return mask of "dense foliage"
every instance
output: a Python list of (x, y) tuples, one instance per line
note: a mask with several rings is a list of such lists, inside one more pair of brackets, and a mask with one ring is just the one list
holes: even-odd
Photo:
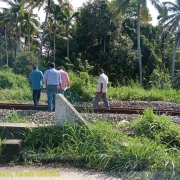
[[(161, 79), (161, 76), (156, 74), (159, 72), (155, 72), (157, 77), (160, 78), (156, 81), (156, 85), (152, 84), (154, 87), (150, 89), (145, 89), (138, 84), (128, 80), (122, 85), (118, 84), (117, 86), (112, 86), (109, 81), (107, 96), (109, 101), (114, 100), (118, 100), (127, 101), (132, 100), (153, 101), (157, 101), (180, 102), (180, 91), (170, 88), (170, 83), (165, 83), (163, 90), (160, 83)], [(1, 87), (0, 92), (0, 102), (32, 102), (32, 92), (29, 84), (29, 80), (26, 75), (22, 75), (14, 74), (10, 68), (4, 66), (0, 72), (0, 83)], [(82, 102), (92, 102), (96, 92), (98, 76), (87, 75), (89, 73), (75, 73), (70, 71), (68, 72), (71, 82), (71, 87), (65, 91), (65, 96), (71, 103)], [(40, 101), (46, 102), (46, 98), (42, 95)], [(162, 77), (165, 78), (165, 77), (162, 73)], [(152, 75), (152, 80), (154, 77)]]
[(5, 66), (6, 67), (1, 68), (0, 75), (0, 88), (3, 89), (19, 89), (17, 88), (23, 89), (27, 87), (28, 83), (27, 78), (21, 75), (13, 74), (15, 73), (11, 72), (13, 70), (9, 68)]
[[(47, 20), (41, 24), (38, 22), (37, 15), (33, 11), (33, 7), (41, 7), (41, 3), (34, 1), (27, 2), (23, 0), (13, 1), (5, 1), (9, 6), (0, 11), (0, 42), (1, 46), (0, 57), (0, 66), (6, 64), (14, 69), (12, 71), (28, 76), (32, 66), (39, 64), (42, 71), (46, 69), (49, 62), (54, 61), (57, 66), (62, 66), (67, 70), (71, 70), (78, 73), (82, 72), (86, 72), (91, 75), (96, 75), (98, 68), (103, 67), (113, 86), (118, 84), (125, 85), (131, 80), (135, 82), (139, 81), (140, 66), (138, 58), (139, 48), (137, 44), (138, 36), (137, 26), (139, 22), (137, 19), (137, 9), (139, 1), (133, 1), (127, 4), (118, 4), (119, 1), (102, 1), (96, 0), (85, 3), (76, 11), (73, 11), (73, 8), (69, 2), (63, 0), (61, 4), (55, 4), (54, 1), (47, 0), (43, 0), (46, 9), (48, 13)], [(160, 13), (160, 22), (157, 26), (153, 26), (149, 23), (151, 19), (147, 8), (143, 9), (145, 3), (141, 5), (142, 10), (140, 16), (141, 20), (140, 24), (141, 28), (140, 33), (143, 85), (146, 89), (157, 84), (156, 78), (151, 78), (154, 70), (160, 74), (164, 73), (168, 77), (164, 80), (158, 78), (158, 83), (170, 83), (170, 78), (173, 78), (172, 86), (179, 89), (179, 75), (178, 71), (179, 63), (179, 53), (175, 53), (174, 48), (177, 44), (174, 38), (174, 32), (176, 32), (175, 24), (170, 24), (173, 32), (168, 27), (167, 19), (171, 16), (163, 17), (163, 13), (170, 11), (168, 3), (164, 3), (165, 7), (157, 2), (156, 5)], [(172, 65), (172, 57), (176, 58), (175, 69)], [(175, 72), (175, 79), (172, 73)], [(166, 11), (162, 11), (166, 7)], [(174, 17), (174, 20), (179, 20)]]
[[(140, 116), (131, 123), (123, 123), (119, 124), (106, 122), (106, 120), (102, 121), (97, 120), (91, 123), (83, 124), (69, 124), (65, 123), (62, 127), (40, 127), (32, 129), (21, 134), (22, 138), (24, 141), (24, 148), (22, 152), (22, 158), (26, 163), (55, 161), (56, 162), (67, 162), (74, 166), (79, 167), (92, 168), (103, 171), (109, 171), (114, 172), (116, 176), (123, 177), (121, 172), (124, 172), (125, 179), (130, 179), (140, 176), (137, 174), (132, 174), (129, 172), (140, 171), (146, 171), (146, 179), (167, 178), (178, 178), (179, 177), (178, 173), (180, 169), (179, 158), (180, 154), (179, 149), (179, 130), (180, 126), (172, 124), (167, 116), (156, 116), (151, 109), (146, 109), (144, 113), (144, 117)], [(125, 131), (131, 131), (134, 130), (134, 134), (132, 137), (125, 135)], [(2, 162), (6, 159), (0, 156)], [(1, 137), (3, 137), (3, 130), (1, 133)]]
[[(152, 1), (160, 13), (158, 26), (153, 26), (149, 23), (151, 19), (146, 4), (147, 0), (120, 1), (96, 0), (85, 3), (76, 12), (68, 1), (55, 4), (53, 0), (32, 1), (20, 0), (0, 0), (7, 3), (10, 7), (1, 9), (0, 16), (0, 101), (10, 101), (23, 102), (32, 101), (32, 93), (29, 86), (28, 78), (33, 66), (38, 64), (43, 73), (48, 67), (48, 63), (54, 61), (56, 66), (61, 66), (68, 71), (71, 81), (71, 87), (65, 93), (65, 97), (72, 103), (79, 101), (92, 101), (97, 83), (97, 70), (102, 66), (111, 81), (108, 85), (108, 100), (148, 100), (180, 102), (179, 86), (179, 54), (178, 50), (180, 41), (179, 20), (179, 0), (174, 3), (167, 2), (162, 5), (158, 0)], [(24, 162), (37, 161), (35, 162), (54, 160), (58, 161), (65, 160), (77, 166), (117, 172), (126, 171), (138, 171), (142, 170), (159, 171), (166, 175), (166, 179), (178, 178), (176, 172), (180, 171), (179, 157), (180, 157), (179, 126), (173, 125), (167, 117), (154, 115), (151, 109), (147, 109), (142, 117), (130, 124), (119, 126), (105, 122), (97, 122), (85, 125), (73, 124), (74, 125), (65, 124), (62, 128), (52, 127), (48, 128), (44, 127), (33, 129), (23, 136), (25, 147), (22, 153)], [(43, 24), (39, 22), (33, 8), (37, 7), (41, 8), (41, 4), (45, 4), (46, 18)], [(26, 122), (26, 120), (14, 113), (6, 117), (6, 122)], [(163, 179), (161, 175), (146, 174), (146, 179)], [(134, 137), (129, 137), (120, 132), (134, 129)], [(4, 132), (0, 129), (0, 154), (1, 152), (1, 141), (4, 137)], [(141, 87), (141, 72), (143, 78)], [(0, 155), (0, 161), (5, 160)]]

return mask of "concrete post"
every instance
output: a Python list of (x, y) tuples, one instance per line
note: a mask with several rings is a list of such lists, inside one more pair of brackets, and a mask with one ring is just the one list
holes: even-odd
[(57, 94), (56, 96), (55, 113), (55, 125), (58, 126), (63, 126), (64, 122), (66, 122), (70, 124), (71, 124), (75, 123), (73, 122), (86, 123), (86, 122), (83, 118), (78, 112), (65, 97), (61, 94)]

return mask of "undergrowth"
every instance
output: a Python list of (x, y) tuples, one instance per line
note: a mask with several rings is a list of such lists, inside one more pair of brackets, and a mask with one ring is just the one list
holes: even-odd
[[(170, 147), (168, 142), (166, 143), (157, 138), (152, 138), (142, 133), (132, 137), (125, 135), (118, 130), (115, 124), (111, 124), (107, 122), (96, 121), (95, 123), (84, 125), (72, 124), (74, 125), (64, 124), (63, 128), (53, 127), (49, 128), (43, 127), (34, 129), (25, 135), (25, 148), (23, 152), (23, 157), (25, 161), (33, 160), (37, 162), (42, 161), (48, 162), (49, 161), (62, 161), (64, 160), (69, 162), (76, 166), (81, 167), (92, 168), (100, 170), (120, 172), (125, 171), (164, 171), (169, 170), (176, 171), (180, 171), (180, 154), (179, 149)], [(135, 125), (130, 127), (135, 129)], [(173, 166), (169, 165), (173, 163)], [(137, 123), (136, 127), (138, 127)], [(146, 132), (145, 127), (144, 130)]]
[[(172, 123), (167, 115), (158, 115), (153, 113), (152, 109), (148, 108), (144, 112), (143, 116), (140, 116), (135, 120), (130, 123), (125, 123), (120, 125), (115, 123), (110, 123), (107, 121), (102, 121), (98, 120), (91, 123), (81, 125), (77, 123), (71, 124), (66, 123), (61, 127), (49, 126), (51, 127), (45, 127), (31, 128), (23, 134), (24, 147), (21, 153), (23, 161), (26, 163), (39, 162), (37, 163), (60, 162), (67, 162), (74, 166), (84, 168), (92, 168), (98, 170), (112, 172), (121, 177), (122, 172), (128, 172), (123, 177), (128, 175), (126, 178), (135, 176), (129, 172), (147, 172), (145, 176), (151, 179), (161, 178), (165, 175), (169, 179), (176, 179), (180, 178), (176, 172), (180, 172), (180, 157), (179, 144), (180, 126)], [(129, 136), (124, 134), (125, 130), (130, 130), (134, 131), (134, 136)], [(3, 138), (1, 133), (1, 139)]]
[(14, 123), (27, 123), (30, 121), (26, 120), (28, 119), (19, 114), (15, 111), (13, 111), (7, 115), (6, 116), (4, 120), (5, 122)]
[(167, 115), (158, 115), (153, 113), (153, 109), (149, 108), (147, 108), (144, 112), (143, 116), (139, 116), (139, 118), (135, 121), (134, 121), (130, 124), (126, 124), (125, 127), (135, 131), (135, 133), (137, 136), (141, 136), (146, 137), (149, 139), (158, 141), (162, 144), (165, 144), (167, 147), (172, 148), (176, 148), (180, 149), (180, 126), (176, 124), (173, 124)]
[[(113, 100), (132, 101), (130, 100), (147, 101), (157, 101), (180, 102), (180, 91), (173, 89), (166, 89), (152, 88), (147, 90), (143, 88), (139, 85), (135, 83), (132, 83), (126, 86), (116, 85), (118, 86), (112, 86), (110, 81), (108, 85), (107, 97), (109, 101)], [(1, 71), (0, 76), (0, 102), (27, 102), (32, 101), (32, 92), (30, 88), (28, 80), (25, 76), (13, 74), (12, 72)], [(70, 71), (69, 75), (71, 82), (71, 87), (65, 92), (65, 96), (71, 103), (88, 101), (89, 102), (93, 101), (96, 92), (98, 76), (90, 76), (89, 81), (85, 81), (85, 79), (80, 77), (79, 75), (75, 73)], [(47, 101), (41, 97), (41, 102)]]

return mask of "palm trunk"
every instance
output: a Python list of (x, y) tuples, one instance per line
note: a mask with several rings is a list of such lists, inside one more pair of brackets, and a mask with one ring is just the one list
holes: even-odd
[(172, 63), (172, 87), (174, 84), (174, 77), (175, 67), (175, 63), (176, 53), (179, 46), (180, 41), (180, 37), (178, 33), (178, 37), (176, 45), (174, 49)]
[(105, 35), (104, 42), (104, 52), (106, 52), (106, 37)]
[(45, 21), (43, 27), (43, 32), (41, 42), (39, 53), (38, 63), (38, 67), (40, 70), (41, 64), (42, 54), (42, 50), (44, 42), (45, 29), (46, 27), (48, 15), (50, 6), (50, 0), (48, 0), (48, 8), (47, 6)]
[(17, 45), (16, 49), (15, 60), (15, 65), (17, 63), (17, 59), (19, 51), (20, 46), (21, 34), (21, 24), (20, 22), (19, 28), (19, 32)]
[(56, 28), (54, 31), (54, 64), (55, 62), (55, 57), (56, 45), (55, 39), (56, 35)]
[(6, 26), (4, 29), (5, 33), (5, 37), (6, 49), (6, 61), (7, 65), (9, 65), (8, 62), (8, 52), (7, 43), (8, 45), (7, 41), (7, 37)]
[(138, 4), (138, 15), (137, 30), (137, 37), (138, 51), (139, 66), (139, 82), (141, 86), (142, 84), (142, 64), (141, 53), (140, 38), (140, 4)]
[[(107, 72), (109, 79), (110, 77), (110, 56), (108, 59), (108, 74)], [(111, 34), (110, 37), (110, 47), (112, 42)]]
[(66, 19), (67, 22), (65, 31), (67, 40), (67, 57), (69, 60), (69, 18)]
[(69, 60), (69, 36), (68, 38), (69, 34), (67, 32), (67, 57)]
[(165, 32), (163, 27), (163, 32), (162, 37), (163, 35), (162, 40), (162, 62), (160, 66), (160, 70), (163, 71), (164, 65), (165, 49)]
[(0, 61), (2, 65), (2, 47), (0, 45)]
[(28, 34), (28, 50), (30, 53), (30, 29), (27, 31), (29, 31)]

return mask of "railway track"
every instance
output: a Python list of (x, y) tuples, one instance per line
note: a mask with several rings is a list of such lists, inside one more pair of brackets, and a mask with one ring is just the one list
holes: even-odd
[[(145, 109), (137, 108), (124, 108), (112, 107), (109, 109), (108, 110), (104, 108), (100, 107), (97, 107), (99, 108), (93, 110), (91, 107), (74, 106), (75, 109), (80, 112), (93, 113), (91, 112), (100, 113), (105, 113), (122, 114), (142, 114), (144, 110)], [(48, 108), (47, 105), (41, 105), (35, 106), (32, 104), (25, 104), (7, 103), (0, 103), (0, 109), (7, 109), (24, 110), (36, 110), (47, 111)], [(180, 111), (176, 110), (167, 110), (159, 109), (155, 109), (152, 111), (156, 114), (165, 114), (173, 116), (180, 116)]]

